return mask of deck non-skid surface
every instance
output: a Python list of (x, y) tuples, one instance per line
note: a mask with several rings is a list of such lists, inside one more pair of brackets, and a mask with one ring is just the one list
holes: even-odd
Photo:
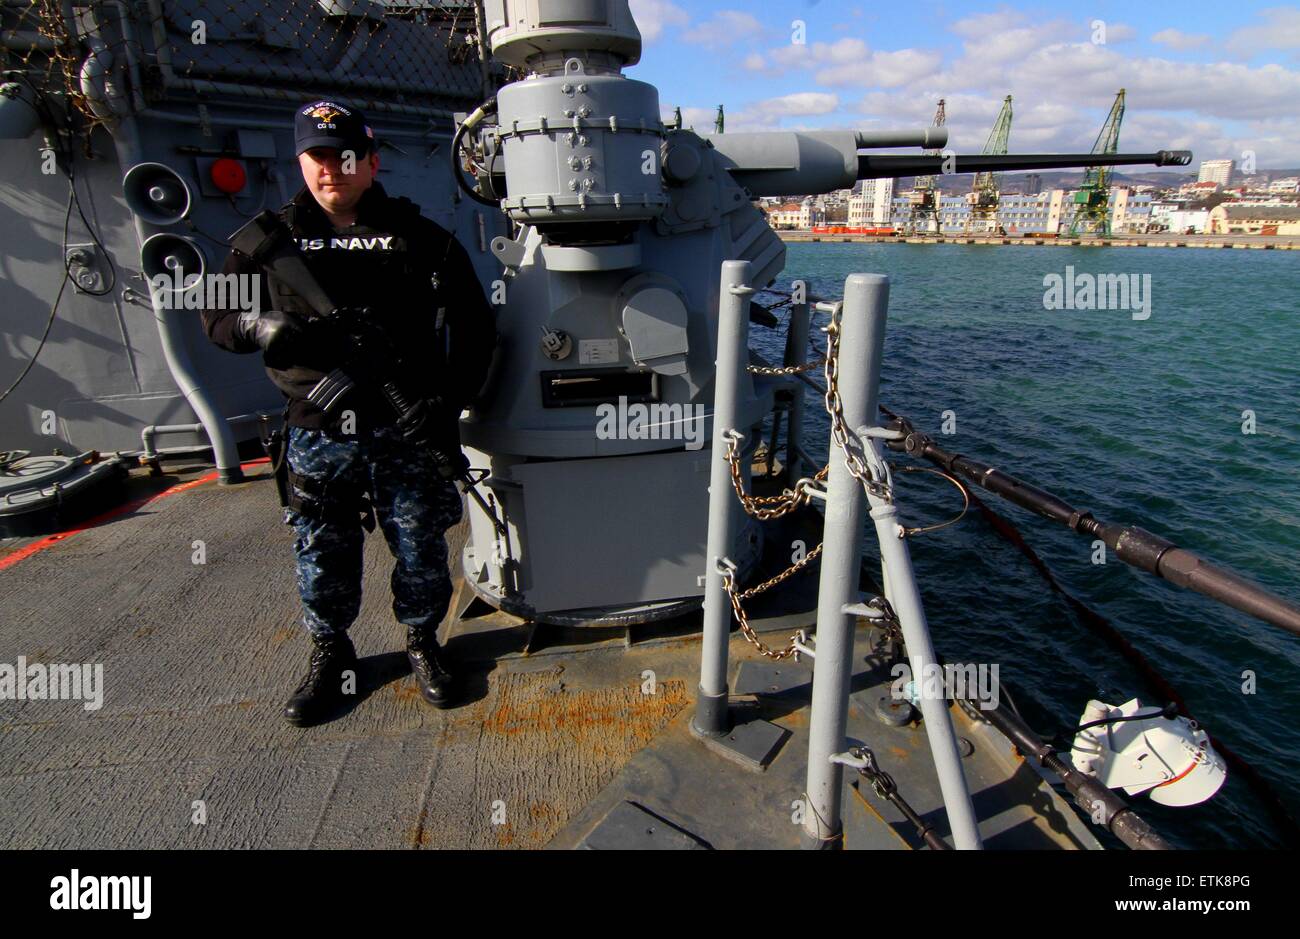
[[(309, 646), (300, 626), (291, 560), (291, 532), (280, 522), (266, 468), (242, 486), (191, 485), (7, 564), (0, 547), (0, 663), (102, 664), (104, 706), (89, 712), (76, 700), (0, 700), (0, 848), (522, 848), (579, 846), (612, 810), (631, 801), (714, 847), (796, 847), (807, 750), (809, 669), (790, 663), (777, 675), (733, 635), (731, 652), (736, 699), (789, 733), (770, 769), (758, 774), (716, 755), (690, 734), (688, 725), (700, 654), (698, 637), (664, 638), (631, 646), (582, 630), (523, 655), (529, 632), (503, 615), (444, 624), (443, 639), (467, 689), (463, 705), (441, 712), (423, 703), (407, 671), (402, 632), (389, 609), (391, 560), (381, 536), (367, 538), (362, 613), (351, 633), (362, 657), (358, 694), (347, 712), (328, 724), (306, 730), (287, 726), (279, 711), (305, 669)], [(1094, 846), (1076, 817), (998, 735), (960, 717), (959, 732), (974, 742), (974, 755), (965, 762), (983, 834), (992, 847)], [(917, 810), (946, 834), (946, 824), (923, 729), (884, 727), (858, 706), (850, 709), (849, 735), (870, 745)], [(843, 815), (848, 847), (907, 849), (918, 841), (899, 813), (848, 778)], [(854, 686), (865, 691), (875, 684), (861, 634)], [(451, 557), (457, 557), (466, 533), (464, 525), (447, 533)], [(792, 626), (773, 614), (771, 641), (779, 645)], [(468, 598), (460, 581), (453, 612)]]
[[(734, 641), (731, 653), (739, 665), (733, 682), (736, 720), (766, 719), (789, 733), (770, 766), (761, 773), (713, 753), (690, 733), (688, 708), (652, 744), (634, 756), (619, 776), (550, 843), (555, 848), (608, 847), (622, 825), (608, 833), (602, 826), (630, 804), (706, 846), (719, 849), (800, 848), (802, 813), (810, 811), (805, 795), (812, 669), (789, 661), (775, 665), (755, 661)], [(972, 744), (963, 764), (984, 845), (990, 849), (1088, 849), (1100, 846), (1080, 819), (1011, 746), (986, 723), (974, 721), (954, 706), (952, 711), (956, 733)], [(918, 723), (888, 728), (855, 701), (848, 714), (849, 740), (869, 746), (913, 809), (951, 844), (950, 833), (926, 733)], [(845, 771), (842, 807), (843, 847), (858, 850), (913, 850), (922, 848), (921, 838), (899, 810), (881, 799), (855, 772)], [(887, 669), (866, 652), (867, 629), (859, 630), (853, 685), (868, 702), (888, 689)], [(738, 694), (762, 688), (777, 689), (777, 693)], [(754, 673), (766, 678), (780, 673), (776, 681), (753, 681)]]
[[(69, 538), (0, 571), (0, 663), (102, 663), (105, 691), (102, 709), (87, 712), (80, 701), (0, 701), (0, 846), (17, 848), (160, 847), (537, 847), (548, 841), (686, 704), (691, 651), (658, 648), (653, 655), (659, 678), (646, 695), (647, 652), (610, 650), (559, 659), (545, 656), (482, 662), (454, 639), (451, 654), (467, 660), (468, 701), (456, 710), (436, 711), (420, 700), (406, 668), (401, 629), (392, 618), (388, 582), (392, 564), (381, 536), (367, 538), (363, 611), (352, 633), (362, 659), (359, 700), (349, 712), (325, 726), (302, 730), (285, 725), (279, 710), (305, 669), (309, 646), (298, 624), (289, 530), (280, 523), (269, 481), (261, 477), (239, 487), (197, 486)], [(448, 533), (453, 558), (465, 536), (463, 528)]]

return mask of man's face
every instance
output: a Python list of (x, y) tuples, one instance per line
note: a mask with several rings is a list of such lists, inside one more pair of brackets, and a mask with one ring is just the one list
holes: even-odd
[(352, 211), (365, 191), (371, 186), (379, 164), (378, 153), (373, 151), (363, 157), (356, 157), (349, 152), (327, 147), (316, 147), (306, 151), (298, 157), (304, 180), (310, 191), (320, 205), (331, 212), (342, 214)]

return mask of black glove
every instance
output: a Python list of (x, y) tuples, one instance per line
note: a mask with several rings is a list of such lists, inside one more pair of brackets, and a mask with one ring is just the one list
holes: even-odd
[(313, 356), (318, 350), (308, 331), (308, 325), (297, 317), (277, 310), (272, 310), (261, 313), (249, 311), (239, 315), (235, 332), (239, 339), (256, 346), (263, 351), (265, 364), (272, 368), (286, 368), (301, 363), (302, 358)]
[(408, 440), (426, 445), (432, 454), (439, 474), (442, 478), (451, 480), (463, 477), (469, 469), (469, 462), (462, 453), (459, 432), (459, 413), (435, 397), (420, 402), (399, 424)]

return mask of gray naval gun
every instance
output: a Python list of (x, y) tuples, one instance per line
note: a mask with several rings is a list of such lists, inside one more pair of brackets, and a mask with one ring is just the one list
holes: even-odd
[[(505, 271), (489, 285), (506, 343), (493, 395), (462, 424), (470, 461), (490, 471), (472, 511), (472, 541), (462, 556), (466, 580), (486, 603), (532, 620), (565, 624), (634, 622), (669, 617), (701, 603), (703, 578), (719, 299), (718, 267), (727, 259), (749, 262), (755, 287), (769, 286), (784, 269), (786, 249), (753, 202), (757, 197), (823, 193), (850, 187), (859, 179), (923, 173), (1114, 164), (1186, 165), (1187, 153), (1003, 156), (872, 154), (883, 148), (918, 147), (937, 152), (947, 143), (947, 130), (740, 133), (705, 135), (662, 121), (657, 89), (621, 73), (640, 59), (642, 41), (626, 2), (487, 2), (486, 37), (493, 57), (519, 75), (460, 124), (452, 150), (473, 168), (473, 187), (457, 174), (470, 197), (504, 211), (513, 233), (491, 239), (491, 250)], [(752, 429), (773, 411), (776, 379), (746, 374), (739, 392), (740, 425)], [(735, 555), (744, 576), (762, 548), (760, 527), (747, 519)]]

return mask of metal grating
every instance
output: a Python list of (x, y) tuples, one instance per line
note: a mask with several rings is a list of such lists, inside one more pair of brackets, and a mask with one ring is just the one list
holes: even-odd
[[(482, 57), (476, 0), (159, 0), (0, 0), (0, 61), (6, 71), (22, 72), (21, 79), (47, 93), (63, 95), (92, 125), (138, 111), (175, 94), (300, 99), (306, 96), (331, 95), (369, 109), (419, 114), (467, 110), (494, 92), (507, 77), (507, 69)], [(86, 77), (106, 73), (106, 95), (84, 94)], [(104, 106), (102, 97), (113, 99), (111, 109)]]

